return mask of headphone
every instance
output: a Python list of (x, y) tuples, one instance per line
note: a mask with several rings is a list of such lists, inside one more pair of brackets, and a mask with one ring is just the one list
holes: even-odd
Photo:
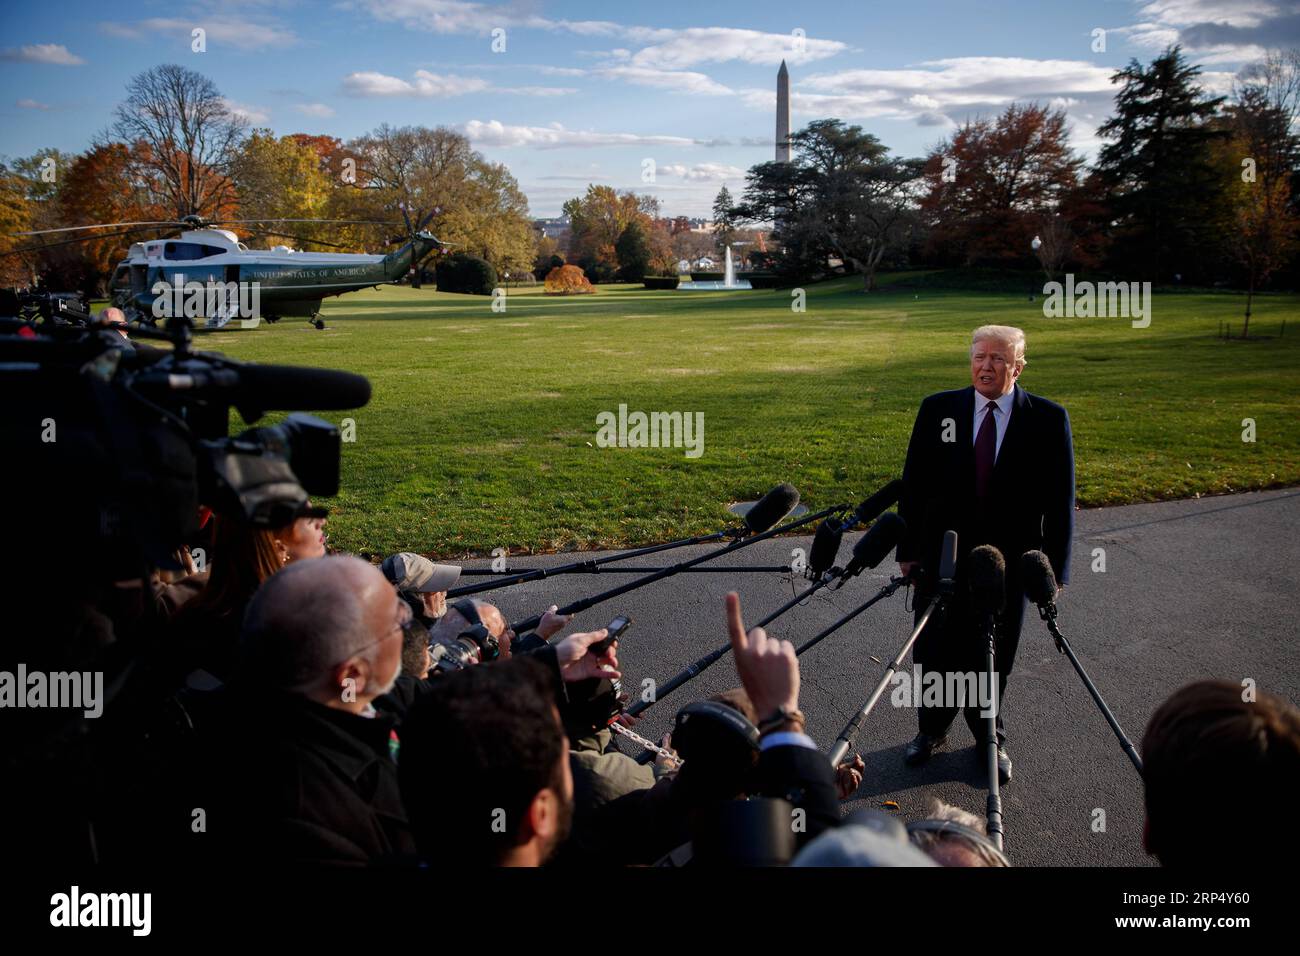
[(682, 708), (676, 715), (672, 737), (675, 749), (682, 752), (681, 742), (684, 736), (689, 750), (691, 734), (689, 727), (697, 722), (721, 728), (735, 740), (755, 752), (759, 751), (761, 735), (759, 729), (737, 710), (726, 704), (717, 701), (705, 700), (692, 703)]
[(469, 627), (462, 630), (456, 635), (457, 639), (469, 639), (479, 648), (480, 661), (485, 662), (496, 660), (500, 655), (500, 643), (482, 622), (477, 608), (471, 600), (461, 599), (453, 603), (452, 608), (469, 623)]

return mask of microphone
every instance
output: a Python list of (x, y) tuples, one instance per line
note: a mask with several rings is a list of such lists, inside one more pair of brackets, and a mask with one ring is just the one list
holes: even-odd
[(143, 391), (193, 396), (197, 399), (223, 400), (240, 408), (259, 411), (276, 410), (345, 410), (364, 406), (371, 398), (371, 387), (368, 378), (350, 372), (304, 367), (277, 365), (235, 364), (216, 366), (207, 363), (188, 362), (169, 368), (154, 368), (135, 376), (131, 384)]
[(836, 591), (849, 579), (859, 574), (864, 569), (877, 567), (892, 551), (904, 535), (906, 527), (904, 520), (894, 512), (888, 512), (880, 516), (854, 547), (852, 559), (841, 575), (841, 579), (836, 587)]
[(945, 531), (941, 552), (939, 571), (939, 594), (950, 595), (955, 591), (955, 580), (957, 557), (958, 538), (956, 530)]
[(818, 527), (810, 551), (808, 566), (813, 578), (820, 579), (834, 565), (841, 545), (843, 530), (839, 523), (825, 518)]
[(981, 545), (972, 550), (968, 558), (969, 579), (968, 585), (973, 611), (987, 627), (993, 618), (1002, 611), (1005, 604), (1005, 561), (1002, 555), (994, 546)]
[(860, 503), (854, 513), (857, 522), (865, 524), (872, 521), (897, 502), (905, 489), (905, 483), (900, 479), (894, 479), (881, 489)]
[(1047, 616), (1056, 616), (1055, 599), (1058, 589), (1056, 580), (1049, 559), (1041, 550), (1032, 550), (1022, 554), (1020, 566), (1022, 579), (1026, 596)]
[(744, 517), (744, 524), (750, 533), (759, 534), (767, 531), (789, 514), (799, 503), (799, 492), (790, 484), (782, 483), (771, 490), (748, 511)]

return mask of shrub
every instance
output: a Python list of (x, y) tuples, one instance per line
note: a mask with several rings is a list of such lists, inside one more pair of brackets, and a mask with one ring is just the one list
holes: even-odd
[(547, 294), (557, 294), (564, 295), (575, 294), (594, 293), (594, 289), (584, 274), (582, 269), (576, 266), (566, 265), (552, 269), (546, 277), (544, 287)]
[(725, 277), (725, 272), (699, 272), (693, 271), (691, 274), (691, 281), (723, 281)]
[(480, 295), (490, 295), (497, 286), (497, 274), (492, 265), (485, 260), (464, 254), (457, 254), (438, 261), (436, 272), (438, 291)]
[(643, 281), (645, 289), (662, 290), (666, 289), (671, 290), (678, 288), (679, 280), (679, 276), (645, 276)]

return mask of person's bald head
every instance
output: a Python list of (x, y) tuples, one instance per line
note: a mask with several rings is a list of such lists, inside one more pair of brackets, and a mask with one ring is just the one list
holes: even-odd
[(334, 556), (289, 565), (265, 581), (251, 600), (245, 617), (243, 635), (245, 664), (258, 682), (270, 688), (301, 694), (324, 704), (355, 703), (360, 705), (389, 690), (400, 668), (403, 623), (411, 614), (379, 570), (372, 565), (352, 556)]
[(107, 307), (98, 314), (98, 324), (103, 327), (114, 329), (125, 338), (128, 337), (127, 333), (128, 325), (124, 312), (118, 307)]

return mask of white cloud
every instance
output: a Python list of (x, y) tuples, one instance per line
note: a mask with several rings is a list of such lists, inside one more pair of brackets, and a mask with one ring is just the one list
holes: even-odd
[(689, 166), (682, 164), (665, 164), (656, 167), (656, 175), (691, 181), (709, 181), (744, 180), (747, 171), (733, 165), (714, 163), (700, 163)]
[(264, 126), (270, 123), (270, 114), (264, 107), (241, 104), (227, 98), (223, 98), (223, 103), (231, 113), (253, 126)]
[(31, 99), (25, 98), (16, 101), (15, 105), (19, 108), (47, 111), (53, 108), (48, 104)]
[(65, 66), (83, 65), (86, 61), (82, 58), (72, 53), (63, 44), (31, 44), (16, 49), (10, 48), (0, 52), (0, 59), (15, 62), (23, 62)]
[(331, 107), (325, 104), (319, 103), (296, 104), (294, 109), (303, 114), (309, 116), (321, 118), (327, 118), (335, 115), (335, 110)]
[(849, 50), (842, 41), (729, 27), (655, 28), (604, 21), (575, 21), (542, 17), (515, 6), (471, 2), (467, 0), (356, 0), (355, 5), (380, 21), (403, 23), (406, 27), (444, 34), (468, 34), (488, 37), (495, 28), (507, 29), (507, 50), (510, 29), (534, 29), (621, 40), (624, 45), (594, 54), (615, 60), (629, 60), (635, 66), (677, 71), (699, 63), (736, 61), (776, 66), (783, 58), (793, 64), (812, 62)]
[(1300, 7), (1287, 0), (1137, 0), (1139, 22), (1111, 31), (1128, 38), (1132, 44), (1148, 52), (1156, 53), (1173, 44), (1181, 44), (1194, 61), (1203, 64), (1238, 64), (1259, 58), (1266, 50), (1300, 45)]
[(470, 140), (479, 145), (498, 147), (513, 147), (530, 146), (542, 149), (574, 147), (629, 146), (695, 146), (695, 141), (685, 137), (602, 132), (590, 130), (570, 130), (558, 123), (547, 126), (529, 126), (507, 125), (495, 120), (487, 121), (472, 120), (461, 125), (460, 129)]
[(226, 14), (216, 15), (197, 15), (191, 18), (174, 18), (157, 17), (131, 22), (109, 21), (99, 23), (100, 30), (108, 35), (128, 39), (149, 39), (162, 36), (190, 43), (194, 28), (203, 28), (206, 34), (207, 52), (214, 53), (224, 47), (245, 51), (254, 51), (292, 46), (298, 43), (298, 37), (293, 31), (272, 21), (243, 19)]
[(732, 95), (734, 91), (699, 72), (668, 70), (629, 65), (597, 68), (590, 72), (602, 78), (619, 79), (638, 85), (697, 95)]
[(641, 49), (632, 56), (633, 65), (678, 69), (703, 63), (738, 61), (752, 64), (777, 66), (784, 59), (792, 65), (811, 62), (833, 56), (849, 49), (844, 42), (743, 29), (718, 27), (703, 27), (672, 31), (672, 36)]
[(350, 95), (376, 97), (391, 96), (450, 97), (487, 90), (490, 84), (482, 78), (438, 75), (425, 70), (417, 70), (410, 81), (393, 76), (371, 71), (350, 73), (343, 80), (343, 90)]

